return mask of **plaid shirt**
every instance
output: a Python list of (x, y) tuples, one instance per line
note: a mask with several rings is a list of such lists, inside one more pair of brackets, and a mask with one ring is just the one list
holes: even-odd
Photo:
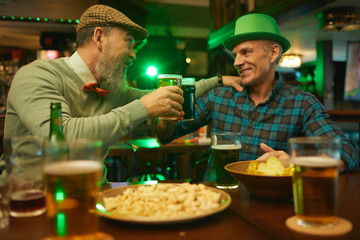
[[(240, 156), (240, 161), (249, 160), (255, 160), (263, 154), (259, 146), (261, 142), (276, 150), (282, 150), (289, 153), (288, 139), (297, 136), (319, 136), (340, 137), (342, 145), (341, 158), (347, 165), (347, 171), (352, 171), (358, 169), (359, 159), (357, 151), (354, 146), (344, 135), (340, 128), (332, 122), (330, 115), (327, 113), (324, 107), (315, 96), (296, 87), (285, 83), (280, 78), (277, 82), (268, 99), (256, 106), (249, 96), (249, 89), (245, 87), (244, 91), (240, 92), (231, 87), (220, 87), (213, 89), (197, 100), (196, 119), (192, 122), (179, 122), (176, 126), (176, 132), (171, 140), (194, 131), (203, 126), (211, 123), (212, 128), (211, 132), (241, 132), (241, 138), (242, 148)], [(160, 139), (164, 142), (169, 142), (169, 139), (166, 140)], [(210, 168), (212, 164), (211, 158), (209, 161)]]

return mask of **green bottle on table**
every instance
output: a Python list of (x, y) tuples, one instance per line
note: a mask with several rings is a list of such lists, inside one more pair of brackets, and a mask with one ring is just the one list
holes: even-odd
[(61, 103), (59, 102), (54, 102), (52, 103), (51, 104), (51, 111), (50, 126), (49, 139), (51, 142), (55, 142), (65, 140), (65, 138), (62, 127), (61, 107)]

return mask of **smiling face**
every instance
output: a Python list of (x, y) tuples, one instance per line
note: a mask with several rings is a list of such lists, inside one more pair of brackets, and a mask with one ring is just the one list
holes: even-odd
[(236, 45), (233, 50), (234, 59), (234, 66), (242, 78), (242, 85), (247, 86), (255, 87), (261, 85), (266, 82), (272, 80), (274, 76), (275, 65), (275, 61), (279, 53), (279, 47), (271, 42), (266, 40), (251, 40), (243, 42)]
[(118, 28), (112, 28), (106, 35), (103, 47), (103, 51), (98, 63), (95, 68), (95, 71), (101, 79), (101, 83), (108, 86), (108, 88), (116, 88), (124, 86), (125, 82), (125, 78), (126, 68), (131, 65), (132, 61), (136, 57), (134, 52), (133, 45), (134, 39), (132, 35), (128, 34), (128, 32), (122, 29)]

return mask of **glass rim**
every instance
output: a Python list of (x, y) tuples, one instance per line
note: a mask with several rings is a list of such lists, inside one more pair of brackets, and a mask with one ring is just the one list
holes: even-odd
[(337, 143), (340, 143), (340, 139), (338, 137), (322, 136), (309, 136), (311, 137), (305, 136), (301, 136), (303, 137), (293, 137), (288, 140), (289, 144), (296, 143), (311, 144), (316, 143), (320, 143), (325, 141), (328, 142), (333, 141)]
[(169, 78), (169, 79), (172, 78), (182, 78), (182, 75), (174, 74), (159, 74), (157, 77), (157, 79), (162, 79), (166, 78), (164, 79)]
[(211, 133), (211, 136), (218, 135), (241, 135), (241, 132), (218, 132), (214, 133)]
[(195, 84), (195, 78), (182, 78), (182, 85), (189, 86), (194, 86)]

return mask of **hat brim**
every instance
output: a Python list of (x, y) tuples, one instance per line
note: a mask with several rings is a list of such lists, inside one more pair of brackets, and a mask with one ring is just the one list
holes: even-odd
[(258, 32), (254, 33), (249, 33), (234, 35), (228, 38), (224, 41), (224, 46), (227, 48), (232, 51), (235, 46), (240, 43), (245, 41), (252, 40), (272, 40), (280, 43), (283, 49), (283, 53), (284, 53), (289, 49), (291, 45), (288, 39), (279, 35), (267, 32)]

